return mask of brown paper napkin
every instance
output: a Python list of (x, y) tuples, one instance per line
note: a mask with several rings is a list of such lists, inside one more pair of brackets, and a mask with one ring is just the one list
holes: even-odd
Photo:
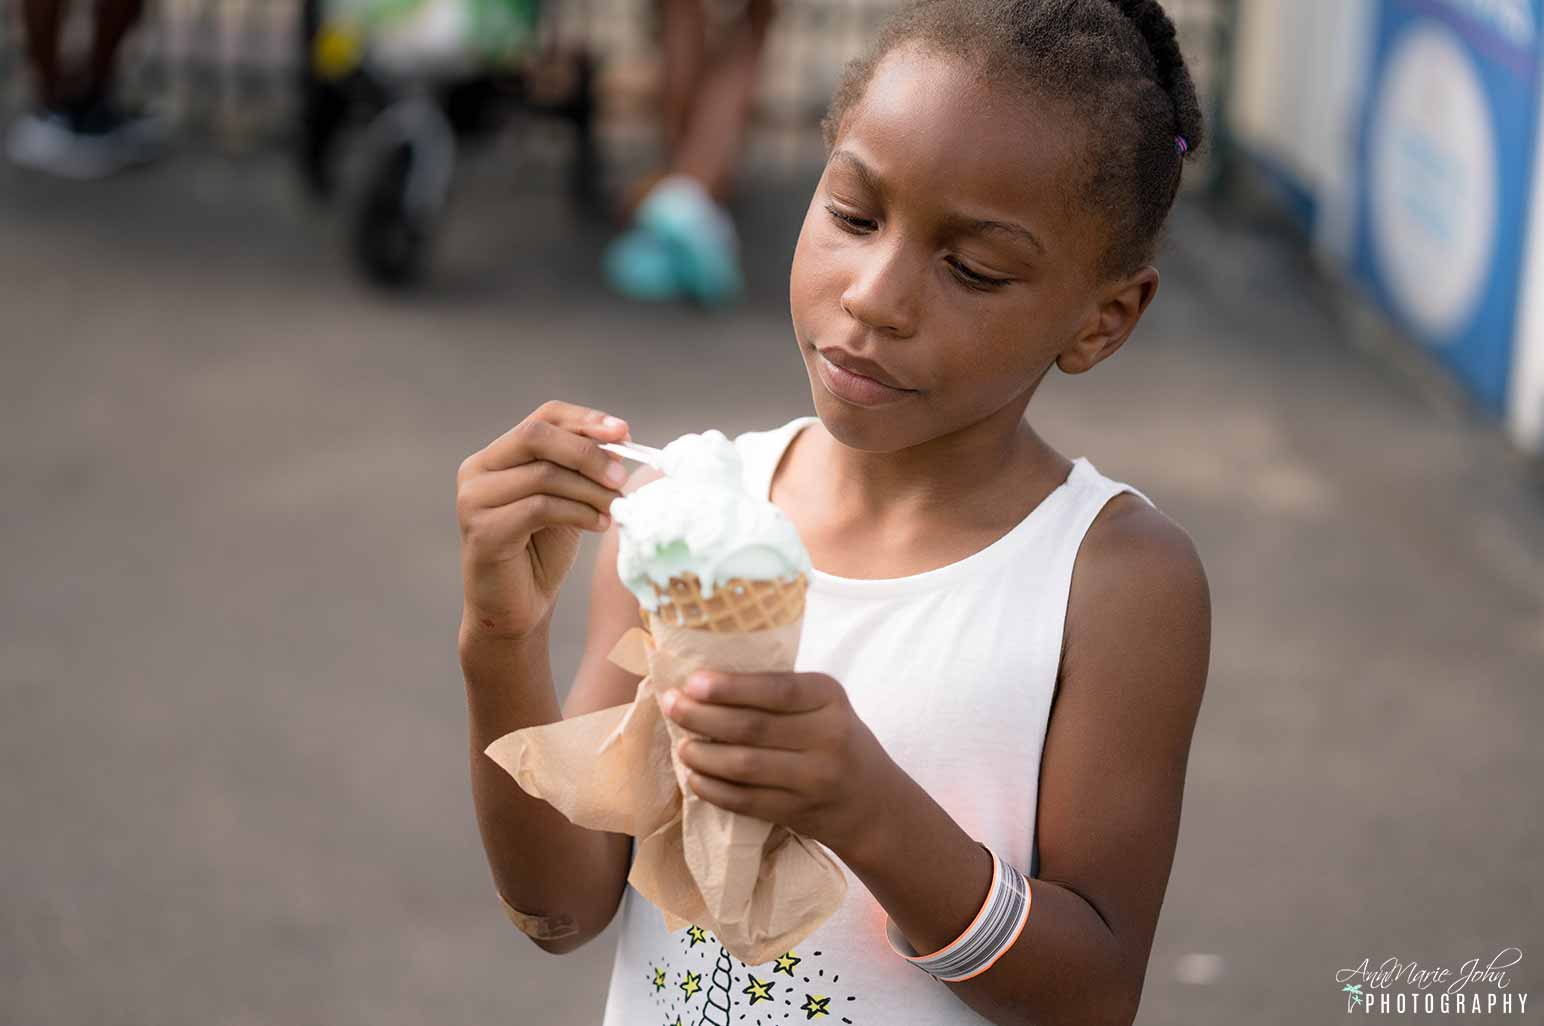
[(719, 809), (684, 788), (684, 769), (673, 755), (674, 742), (691, 735), (662, 715), (657, 696), (682, 685), (690, 671), (705, 667), (730, 672), (792, 669), (802, 627), (801, 621), (768, 630), (719, 634), (652, 621), (653, 635), (634, 627), (612, 649), (610, 661), (643, 676), (633, 702), (555, 723), (512, 732), (490, 744), (485, 751), (529, 793), (549, 802), (574, 823), (592, 829), (626, 833), (639, 839), (628, 882), (662, 911), (668, 932), (692, 923), (709, 928), (728, 951), (748, 966), (767, 962), (798, 944), (835, 911), (846, 895), (846, 878), (840, 865), (823, 846), (781, 826)]

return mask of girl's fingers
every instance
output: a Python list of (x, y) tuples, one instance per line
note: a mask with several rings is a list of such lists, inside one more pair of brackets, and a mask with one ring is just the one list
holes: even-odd
[(460, 500), (467, 510), (495, 508), (538, 494), (548, 494), (587, 504), (599, 513), (609, 513), (610, 503), (621, 495), (620, 490), (603, 486), (573, 470), (545, 460), (536, 460), (510, 469), (485, 472), (462, 486)]
[(802, 800), (792, 792), (775, 788), (766, 788), (739, 784), (691, 771), (686, 786), (701, 799), (719, 808), (774, 823), (788, 824), (800, 808)]
[(698, 671), (689, 676), (686, 688), (691, 694), (715, 703), (793, 713), (818, 709), (831, 702), (840, 691), (840, 687), (829, 675), (813, 672), (731, 672)]
[(598, 442), (623, 440), (630, 435), (626, 423), (599, 411), (554, 401), (546, 404), (473, 457), (474, 470), (484, 472), (508, 469), (533, 460), (544, 459), (577, 471), (604, 485), (618, 488), (627, 477), (619, 457), (600, 448)]
[(661, 697), (661, 704), (669, 718), (687, 730), (719, 741), (766, 748), (796, 751), (807, 748), (816, 726), (814, 714), (808, 713), (784, 714), (749, 708), (723, 705), (695, 700), (679, 690), (671, 690)]
[(549, 461), (582, 473), (598, 483), (611, 487), (620, 487), (627, 477), (620, 457), (600, 447), (597, 441), (538, 419), (525, 422), (511, 439), (508, 449), (509, 463), (496, 458), (488, 465), (490, 470), (504, 469), (540, 459)]
[(549, 400), (532, 413), (532, 417), (544, 420), (564, 429), (609, 441), (627, 437), (627, 423), (621, 418), (615, 417), (601, 410), (557, 400)]
[(607, 521), (589, 504), (549, 494), (538, 494), (525, 497), (514, 503), (486, 511), (476, 520), (475, 531), (494, 549), (527, 537), (543, 528), (560, 525), (599, 531), (606, 529)]
[(678, 750), (681, 762), (694, 772), (743, 786), (791, 790), (797, 785), (801, 756), (789, 751), (720, 743), (703, 739), (692, 739), (682, 743)]

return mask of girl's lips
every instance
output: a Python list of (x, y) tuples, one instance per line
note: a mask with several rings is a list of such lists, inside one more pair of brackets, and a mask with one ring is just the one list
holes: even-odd
[(839, 399), (859, 406), (870, 407), (885, 405), (915, 394), (914, 390), (898, 389), (839, 367), (829, 361), (816, 349), (814, 351), (817, 373), (827, 390)]

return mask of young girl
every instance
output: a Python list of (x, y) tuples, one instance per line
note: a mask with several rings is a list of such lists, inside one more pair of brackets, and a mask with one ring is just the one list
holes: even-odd
[[(505, 732), (632, 701), (638, 679), (606, 661), (611, 647), (640, 613), (617, 577), (608, 503), (654, 475), (632, 476), (596, 442), (628, 437), (627, 425), (600, 412), (552, 401), (464, 463), (457, 478), (466, 595), (459, 647), (470, 700), (474, 799), (497, 889), (515, 923), (548, 952), (569, 952), (600, 932), (622, 907), (621, 935), (606, 1008), (606, 1026), (769, 1024), (826, 1019), (864, 1026), (1127, 1024), (1134, 1019), (1176, 843), (1188, 750), (1207, 674), (1210, 627), (1208, 584), (1189, 537), (1135, 489), (1053, 449), (1025, 420), (1024, 409), (1050, 367), (1081, 374), (1119, 350), (1155, 294), (1159, 277), (1149, 262), (1188, 155), (1202, 140), (1198, 105), (1169, 20), (1154, 0), (927, 0), (900, 13), (843, 81), (824, 126), (829, 155), (797, 243), (789, 288), (795, 340), (808, 372), (816, 415), (736, 437), (748, 487), (768, 496), (794, 521), (815, 565), (795, 673), (697, 675), (665, 713), (699, 736), (679, 749), (695, 793), (716, 805), (784, 825), (829, 847), (849, 875), (846, 903), (802, 943), (766, 965), (741, 965), (698, 926), (667, 934), (660, 913), (626, 886), (632, 839), (578, 828), (515, 785), (482, 751)], [(588, 645), (566, 709), (558, 710), (546, 647), (553, 602), (585, 528), (604, 532), (592, 588)]]

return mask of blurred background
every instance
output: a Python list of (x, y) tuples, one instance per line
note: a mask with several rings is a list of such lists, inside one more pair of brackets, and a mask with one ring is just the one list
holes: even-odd
[[(45, 103), (28, 63), (23, 0), (0, 6), (0, 98), (10, 159), (0, 163), (0, 429), (7, 435), (0, 632), (0, 1022), (21, 1024), (598, 1023), (611, 967), (613, 930), (569, 957), (548, 956), (511, 928), (496, 900), (472, 816), (456, 630), (461, 611), (453, 480), (460, 461), (555, 396), (626, 416), (636, 439), (660, 445), (684, 431), (768, 428), (812, 409), (788, 325), (787, 268), (823, 153), (817, 124), (841, 69), (892, 9), (891, 0), (783, 0), (768, 21), (757, 0), (680, 6), (678, 0), (439, 4), (246, 0), (152, 0), (113, 48), (84, 0), (59, 21), (59, 52), (89, 69)], [(1094, 374), (1050, 380), (1032, 406), (1042, 435), (1144, 491), (1193, 535), (1211, 577), (1215, 621), (1211, 679), (1192, 751), (1184, 824), (1138, 1022), (1152, 1025), (1337, 1022), (1348, 1008), (1335, 972), (1371, 959), (1454, 966), (1520, 947), (1511, 990), (1543, 992), (1539, 726), (1544, 698), (1544, 160), (1539, 160), (1540, 0), (1170, 0), (1211, 119), (1214, 141), (1191, 172), (1160, 261), (1163, 290), (1132, 342)], [(747, 104), (714, 124), (673, 85), (670, 31), (686, 24), (716, 33)], [(652, 261), (660, 231), (705, 246), (728, 223), (739, 243), (736, 273), (703, 278)], [(552, 663), (563, 693), (578, 663), (593, 542), (588, 540), (557, 613)], [(664, 170), (693, 159), (732, 169), (733, 192), (708, 187), (673, 211), (648, 201)]]

